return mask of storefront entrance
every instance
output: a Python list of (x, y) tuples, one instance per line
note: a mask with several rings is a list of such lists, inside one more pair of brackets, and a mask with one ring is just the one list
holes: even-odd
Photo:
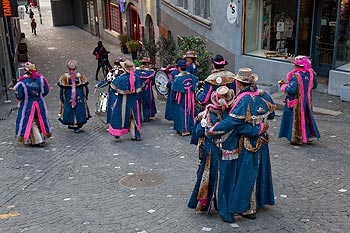
[(311, 56), (312, 60), (312, 66), (318, 75), (322, 77), (329, 77), (329, 72), (332, 68), (333, 61), (334, 57), (334, 50), (337, 20), (337, 0), (321, 0), (319, 1), (315, 1), (314, 24), (314, 28), (313, 32)]
[(133, 5), (130, 5), (130, 35), (132, 40), (140, 40), (140, 19), (138, 13), (136, 9)]

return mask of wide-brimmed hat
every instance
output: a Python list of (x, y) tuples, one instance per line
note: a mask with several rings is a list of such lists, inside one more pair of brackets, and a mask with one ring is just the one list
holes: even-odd
[(143, 63), (150, 63), (151, 61), (150, 62), (150, 58), (147, 57), (143, 57), (141, 61)]
[(30, 62), (26, 62), (24, 65), (24, 70), (31, 73), (33, 70), (36, 70), (36, 68), (35, 64), (34, 64)]
[(219, 55), (217, 55), (213, 58), (211, 59), (213, 64), (217, 65), (221, 65), (224, 66), (228, 64), (228, 62), (222, 57), (224, 56), (217, 54)]
[(305, 68), (311, 67), (311, 62), (307, 56), (299, 55), (300, 56), (296, 56), (293, 60), (292, 62), (296, 65), (302, 67), (307, 67)]
[(183, 59), (179, 59), (177, 62), (176, 66), (182, 68), (186, 68), (186, 61)]
[(184, 58), (196, 58), (197, 56), (195, 51), (187, 51), (185, 55), (184, 54)]
[(77, 61), (75, 60), (71, 60), (67, 62), (67, 68), (70, 70), (75, 70), (77, 66)]
[(252, 72), (252, 69), (248, 68), (240, 68), (236, 76), (236, 80), (237, 80), (244, 83), (255, 83), (258, 79), (258, 75)]
[(211, 97), (211, 101), (214, 105), (219, 106), (224, 106), (231, 105), (234, 101), (234, 94), (232, 89), (230, 89), (226, 86), (220, 86), (216, 91), (212, 93)]
[(129, 60), (125, 60), (124, 62), (120, 62), (121, 67), (122, 67), (125, 72), (130, 73), (130, 69), (135, 69), (134, 63), (133, 62)]

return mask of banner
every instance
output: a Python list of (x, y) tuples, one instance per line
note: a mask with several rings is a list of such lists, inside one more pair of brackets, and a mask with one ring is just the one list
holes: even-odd
[(0, 17), (18, 17), (18, 7), (17, 0), (0, 0)]

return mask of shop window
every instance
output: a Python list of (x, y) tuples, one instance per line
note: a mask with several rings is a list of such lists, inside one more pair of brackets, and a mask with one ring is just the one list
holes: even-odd
[(285, 59), (289, 56), (294, 56), (295, 50), (295, 45), (296, 25), (298, 0), (281, 0), (277, 1), (269, 0), (246, 0), (245, 5), (245, 15), (244, 52), (251, 55)]
[(106, 1), (105, 14), (105, 18), (106, 22), (105, 23), (105, 28), (115, 32), (122, 33), (121, 26), (121, 17), (120, 8), (117, 2), (119, 1), (115, 0), (112, 0), (110, 1)]
[(178, 6), (185, 8), (183, 9), (188, 9), (188, 0), (178, 0)]
[(350, 71), (350, 0), (342, 0), (341, 2), (340, 11), (338, 35), (337, 47), (336, 52), (336, 67), (340, 69)]
[(201, 17), (205, 19), (208, 19), (210, 16), (210, 4), (209, 0), (195, 0), (194, 9), (194, 14)]

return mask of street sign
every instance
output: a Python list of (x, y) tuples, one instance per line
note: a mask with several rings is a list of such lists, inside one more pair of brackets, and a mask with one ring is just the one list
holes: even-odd
[(234, 24), (236, 22), (238, 15), (237, 9), (238, 10), (237, 6), (235, 2), (231, 1), (232, 2), (228, 4), (227, 11), (227, 17), (228, 21), (230, 24)]
[(16, 0), (0, 0), (0, 17), (18, 17), (18, 5)]

